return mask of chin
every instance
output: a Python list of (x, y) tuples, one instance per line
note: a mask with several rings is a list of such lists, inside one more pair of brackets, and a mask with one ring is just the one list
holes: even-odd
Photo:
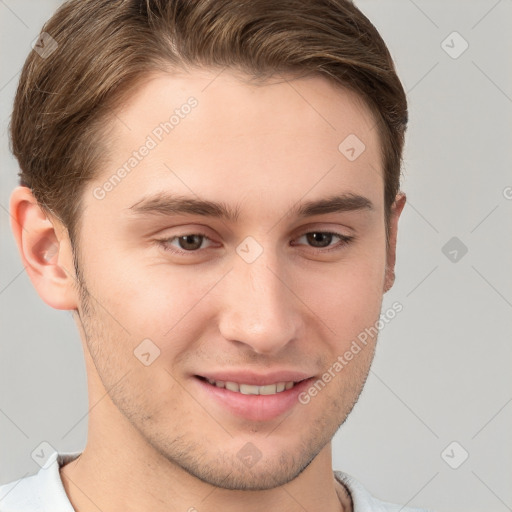
[(191, 471), (187, 470), (191, 475), (206, 483), (215, 487), (232, 491), (266, 491), (287, 484), (296, 478), (311, 464), (311, 460), (303, 464), (290, 466), (286, 464), (276, 463), (268, 464), (264, 466), (261, 461), (251, 468), (242, 465), (238, 462), (231, 466), (225, 465), (221, 467), (207, 467), (203, 466), (199, 471)]
[(290, 482), (299, 476), (312, 462), (315, 458), (329, 442), (336, 428), (332, 426), (327, 431), (320, 428), (315, 429), (305, 438), (300, 439), (286, 447), (269, 445), (265, 447), (265, 441), (259, 444), (261, 451), (251, 442), (246, 443), (241, 447), (225, 446), (224, 450), (219, 447), (214, 451), (206, 450), (204, 446), (188, 446), (188, 450), (179, 450), (179, 454), (175, 452), (168, 459), (199, 480), (215, 487), (233, 491), (258, 491), (274, 489)]

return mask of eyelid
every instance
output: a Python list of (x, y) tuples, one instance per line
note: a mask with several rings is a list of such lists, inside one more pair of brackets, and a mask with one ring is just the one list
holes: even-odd
[(348, 237), (355, 234), (355, 230), (347, 225), (342, 225), (338, 223), (328, 222), (323, 222), (315, 222), (310, 224), (304, 225), (294, 230), (294, 233), (298, 233), (294, 237), (313, 232), (331, 233), (340, 236), (344, 236)]

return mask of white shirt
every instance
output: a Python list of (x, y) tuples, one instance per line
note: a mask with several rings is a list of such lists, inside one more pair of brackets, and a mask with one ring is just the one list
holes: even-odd
[[(0, 512), (75, 512), (65, 491), (59, 472), (59, 468), (77, 458), (81, 452), (60, 452), (54, 451), (37, 474), (16, 480), (0, 486)], [(333, 472), (337, 480), (344, 484), (351, 495), (353, 503), (353, 512), (430, 512), (425, 509), (410, 508), (381, 501), (374, 497), (357, 481), (349, 475), (335, 469)]]

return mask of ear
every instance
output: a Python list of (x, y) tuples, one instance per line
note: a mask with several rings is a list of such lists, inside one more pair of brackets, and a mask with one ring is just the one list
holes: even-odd
[(393, 286), (395, 279), (396, 246), (397, 238), (398, 221), (406, 202), (406, 196), (404, 192), (399, 192), (396, 197), (394, 202), (392, 205), (390, 215), (389, 238), (389, 245), (387, 249), (386, 267), (383, 293), (386, 293)]
[(52, 216), (50, 219), (39, 205), (28, 187), (19, 186), (11, 193), (10, 204), (11, 226), (24, 267), (39, 295), (47, 304), (56, 309), (73, 310), (77, 308), (77, 291), (71, 244), (65, 226)]

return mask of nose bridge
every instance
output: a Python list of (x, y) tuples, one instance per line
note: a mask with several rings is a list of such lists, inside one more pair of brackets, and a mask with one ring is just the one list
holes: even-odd
[(241, 342), (251, 347), (255, 352), (262, 353), (276, 352), (293, 339), (297, 337), (300, 319), (297, 303), (292, 293), (287, 287), (286, 273), (274, 252), (265, 249), (254, 261), (250, 262), (242, 257), (236, 256), (233, 268), (224, 284), (223, 297), (220, 325), (221, 334), (228, 340)]

